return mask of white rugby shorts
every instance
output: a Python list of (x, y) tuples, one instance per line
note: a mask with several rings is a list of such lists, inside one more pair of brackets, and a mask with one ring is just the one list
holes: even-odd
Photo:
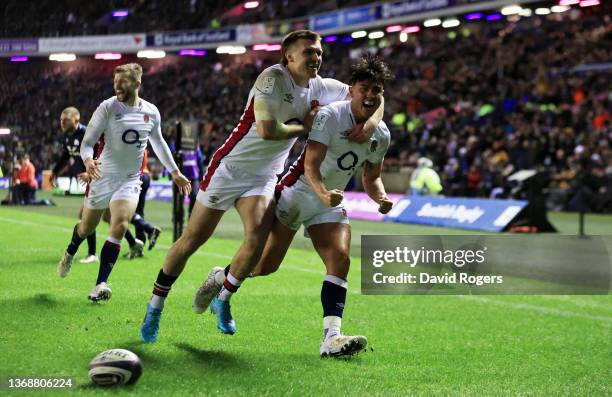
[(256, 175), (242, 169), (221, 162), (215, 170), (211, 170), (212, 175), (207, 174), (201, 184), (196, 198), (200, 203), (209, 208), (225, 211), (232, 207), (239, 198), (253, 196), (263, 196), (271, 198), (274, 196), (274, 190), (278, 179), (276, 175), (266, 176)]
[(284, 187), (280, 193), (280, 197), (278, 197), (276, 208), (276, 216), (284, 225), (293, 230), (298, 230), (302, 224), (306, 229), (313, 225), (325, 223), (341, 223), (348, 224), (349, 222), (346, 210), (342, 203), (335, 207), (327, 207), (311, 189), (300, 184), (289, 187)]
[(124, 178), (116, 176), (106, 175), (108, 176), (102, 176), (98, 179), (91, 182), (87, 187), (85, 204), (88, 209), (105, 209), (109, 207), (110, 202), (118, 200), (125, 200), (138, 202), (142, 183), (139, 176), (128, 178)]

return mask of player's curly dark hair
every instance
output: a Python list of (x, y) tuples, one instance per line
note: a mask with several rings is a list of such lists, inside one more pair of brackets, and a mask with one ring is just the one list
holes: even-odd
[(387, 63), (377, 56), (366, 54), (358, 62), (351, 67), (351, 73), (350, 84), (352, 85), (356, 83), (356, 82), (369, 80), (379, 82), (384, 85), (385, 83), (394, 79), (395, 77), (391, 71)]

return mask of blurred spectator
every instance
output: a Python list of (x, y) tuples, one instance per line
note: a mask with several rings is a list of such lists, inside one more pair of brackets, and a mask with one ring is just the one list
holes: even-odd
[(30, 161), (29, 155), (25, 154), (19, 158), (14, 170), (14, 175), (13, 198), (14, 204), (23, 205), (31, 205), (35, 199), (35, 192), (38, 187), (38, 183), (36, 179), (36, 174), (34, 165)]
[(432, 169), (433, 163), (431, 160), (425, 157), (420, 157), (417, 163), (417, 168), (412, 172), (410, 185), (411, 189), (410, 193), (413, 195), (436, 195), (440, 193), (443, 188), (440, 182), (440, 178), (436, 171)]

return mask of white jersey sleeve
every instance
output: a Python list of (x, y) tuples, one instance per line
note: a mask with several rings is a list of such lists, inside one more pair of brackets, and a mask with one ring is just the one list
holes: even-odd
[[(282, 120), (278, 120), (278, 111), (282, 102), (283, 93), (287, 91), (286, 80), (281, 71), (272, 68), (268, 68), (259, 75), (254, 85), (254, 89), (255, 115), (256, 120), (266, 113), (272, 116), (278, 121), (282, 122)], [(266, 110), (264, 113), (258, 112), (258, 108), (261, 108), (262, 104)], [(262, 120), (268, 119), (267, 117)]]
[(80, 154), (83, 161), (94, 157), (94, 147), (100, 138), (100, 137), (107, 128), (108, 124), (109, 111), (108, 106), (108, 101), (104, 101), (98, 106), (91, 119), (88, 125), (82, 142), (80, 148)]
[(375, 130), (373, 136), (376, 139), (378, 147), (374, 149), (370, 155), (367, 159), (368, 162), (372, 164), (378, 164), (384, 162), (384, 157), (389, 147), (390, 143), (390, 132), (385, 122), (381, 121)]
[(170, 150), (168, 146), (163, 137), (161, 129), (161, 116), (159, 110), (155, 107), (155, 116), (154, 125), (150, 135), (149, 140), (154, 151), (160, 161), (169, 172), (171, 173), (179, 169), (175, 162), (173, 158)]
[(329, 146), (331, 142), (331, 134), (337, 130), (337, 120), (336, 113), (329, 106), (325, 106), (318, 112), (313, 122), (311, 130), (308, 136), (308, 139), (318, 142), (327, 146)]
[(321, 101), (321, 105), (326, 105), (332, 103), (332, 102), (343, 101), (346, 99), (349, 94), (349, 86), (344, 83), (332, 78), (323, 78), (322, 81)]

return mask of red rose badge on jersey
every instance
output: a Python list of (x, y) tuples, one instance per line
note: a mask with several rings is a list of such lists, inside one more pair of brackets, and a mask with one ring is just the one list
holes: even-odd
[(149, 115), (145, 114), (144, 117), (144, 122), (148, 122), (150, 118)]

